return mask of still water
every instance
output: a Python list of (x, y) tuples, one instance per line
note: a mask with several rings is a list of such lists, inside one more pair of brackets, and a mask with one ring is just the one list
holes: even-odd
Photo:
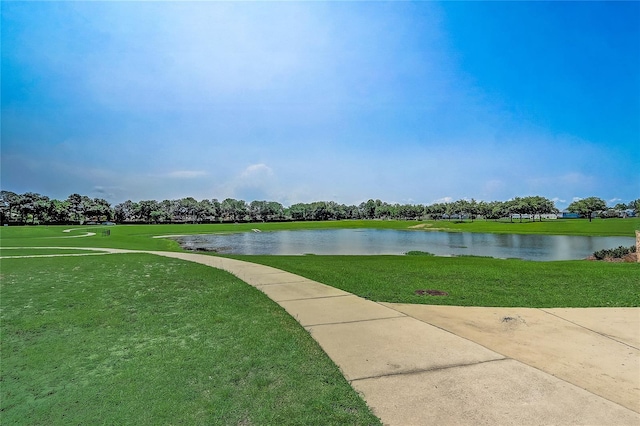
[(176, 238), (185, 248), (214, 250), (220, 253), (258, 255), (256, 254), (281, 255), (315, 254), (320, 255), (362, 255), (403, 254), (409, 251), (423, 251), (443, 256), (452, 255), (464, 255), (487, 256), (499, 258), (517, 258), (540, 261), (584, 259), (597, 250), (635, 245), (634, 237), (598, 237), (463, 233), (386, 230), (360, 229), (281, 231), (273, 232), (197, 235)]

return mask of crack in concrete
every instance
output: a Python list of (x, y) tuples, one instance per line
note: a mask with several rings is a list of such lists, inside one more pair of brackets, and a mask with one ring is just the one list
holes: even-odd
[(417, 369), (392, 373), (363, 377), (349, 380), (349, 383), (365, 380), (381, 378), (386, 377), (401, 376), (406, 375), (414, 375), (429, 372), (439, 371), (444, 370), (458, 368), (473, 366), (488, 363), (509, 360), (512, 358), (504, 357), (494, 359), (481, 361), (470, 363), (465, 363), (453, 364), (423, 369)]
[[(398, 315), (390, 317), (385, 317), (373, 318), (361, 320), (345, 321), (339, 322), (321, 323), (309, 325), (305, 325), (304, 328), (313, 327), (346, 324), (361, 323), (378, 321), (382, 321), (392, 319), (412, 317), (403, 313), (399, 312), (402, 315), (398, 316)], [(342, 296), (337, 296), (340, 297)]]
[(545, 310), (545, 308), (537, 308), (541, 311), (567, 322), (584, 329), (592, 332), (601, 336), (622, 344), (628, 347), (636, 350), (640, 350), (640, 348), (633, 346), (626, 342), (617, 339), (612, 336), (602, 332), (598, 331), (577, 323), (566, 318), (560, 316), (552, 312)]
[[(311, 300), (328, 299), (333, 298), (344, 297), (348, 295), (335, 295), (331, 296), (325, 296), (309, 297), (305, 298), (287, 299), (276, 300), (277, 303), (284, 302), (305, 301)], [(262, 285), (259, 285), (255, 287), (261, 290), (261, 287), (267, 287)]]

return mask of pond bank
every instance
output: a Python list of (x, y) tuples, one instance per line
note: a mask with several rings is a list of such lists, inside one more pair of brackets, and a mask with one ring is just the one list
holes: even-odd
[(476, 256), (500, 258), (518, 258), (528, 260), (544, 261), (585, 259), (596, 251), (621, 246), (631, 246), (635, 239), (628, 237), (599, 237), (523, 234), (501, 234), (454, 232), (426, 232), (385, 229), (364, 229), (338, 229), (255, 232), (246, 232), (230, 234), (214, 234), (192, 235), (175, 238), (184, 249), (196, 251), (209, 251), (224, 254), (263, 255), (301, 255), (305, 254), (328, 255), (401, 255), (413, 251), (420, 251), (440, 256)]

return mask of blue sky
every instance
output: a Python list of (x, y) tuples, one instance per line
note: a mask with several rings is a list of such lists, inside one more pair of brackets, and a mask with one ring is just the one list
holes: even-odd
[(71, 2), (2, 2), (2, 103), (1, 188), (20, 193), (31, 191), (62, 199), (75, 192), (117, 203), (128, 199), (225, 198), (278, 201), (284, 204), (325, 200), (354, 205), (371, 198), (400, 203), (430, 203), (451, 199), (506, 200), (516, 196), (539, 195), (554, 199), (560, 209), (577, 197), (599, 196), (611, 203), (640, 198), (640, 2)]

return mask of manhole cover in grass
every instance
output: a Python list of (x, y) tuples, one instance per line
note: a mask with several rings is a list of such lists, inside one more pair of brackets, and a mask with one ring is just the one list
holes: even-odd
[(426, 294), (433, 296), (448, 296), (448, 293), (444, 291), (439, 290), (427, 289), (419, 289), (421, 290), (416, 290), (415, 293), (417, 295), (428, 295)]

